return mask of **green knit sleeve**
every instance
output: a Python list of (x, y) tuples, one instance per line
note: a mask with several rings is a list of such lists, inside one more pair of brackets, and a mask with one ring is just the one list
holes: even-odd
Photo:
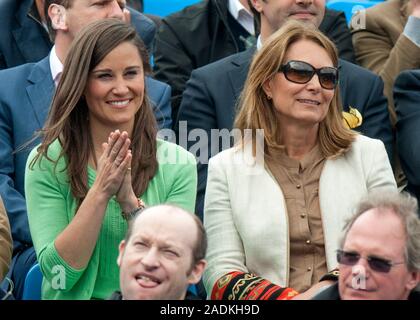
[[(197, 178), (196, 159), (191, 153), (179, 146), (167, 142), (159, 145), (159, 163), (165, 172), (165, 175), (171, 177), (169, 186), (168, 186), (166, 199), (165, 203), (176, 205), (192, 213), (195, 213), (195, 206), (197, 187)], [(166, 155), (166, 157), (162, 157), (162, 153)]]
[[(74, 207), (73, 199), (69, 194), (69, 188), (65, 171), (63, 171), (65, 163), (64, 160), (58, 162), (57, 167), (50, 161), (44, 157), (36, 162), (33, 166), (29, 166), (36, 154), (36, 147), (31, 153), (28, 158), (25, 176), (25, 188), (29, 225), (32, 238), (38, 261), (45, 280), (51, 283), (50, 287), (57, 290), (70, 291), (83, 274), (85, 269), (77, 270), (68, 265), (60, 256), (55, 247), (54, 242), (57, 237), (68, 225), (74, 214), (72, 211)], [(50, 146), (52, 157), (59, 152), (59, 148), (56, 143)]]

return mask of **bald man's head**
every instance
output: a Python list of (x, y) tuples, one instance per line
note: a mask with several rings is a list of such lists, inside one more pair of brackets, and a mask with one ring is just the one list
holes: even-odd
[(207, 245), (206, 235), (202, 223), (198, 218), (182, 209), (169, 205), (162, 205), (148, 208), (137, 215), (130, 223), (126, 239), (122, 241), (119, 248), (120, 252), (117, 262), (120, 267), (120, 283), (122, 295), (126, 299), (183, 299), (189, 285), (195, 284), (200, 280), (206, 264), (204, 258)]

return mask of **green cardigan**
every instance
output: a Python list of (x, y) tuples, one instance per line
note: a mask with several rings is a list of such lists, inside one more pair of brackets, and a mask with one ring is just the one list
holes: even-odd
[[(114, 291), (119, 290), (119, 271), (116, 261), (118, 254), (118, 245), (125, 236), (127, 225), (126, 221), (122, 218), (119, 204), (112, 198), (108, 204), (102, 226), (95, 249), (87, 266), (83, 269), (77, 270), (68, 265), (60, 256), (55, 247), (54, 242), (57, 237), (67, 226), (74, 217), (77, 205), (72, 195), (65, 168), (65, 161), (64, 156), (60, 159), (56, 167), (44, 157), (30, 170), (29, 165), (37, 152), (35, 147), (28, 158), (25, 176), (25, 189), (30, 229), (38, 261), (44, 277), (42, 287), (42, 299), (104, 299), (109, 297)], [(194, 213), (197, 182), (196, 160), (194, 156), (179, 146), (162, 140), (157, 140), (158, 147), (157, 154), (159, 166), (155, 176), (149, 183), (147, 190), (141, 197), (147, 206), (168, 203), (172, 203)], [(51, 159), (57, 159), (61, 149), (59, 142), (55, 141), (50, 147), (48, 152)], [(88, 167), (88, 182), (91, 187), (95, 179), (95, 171)]]

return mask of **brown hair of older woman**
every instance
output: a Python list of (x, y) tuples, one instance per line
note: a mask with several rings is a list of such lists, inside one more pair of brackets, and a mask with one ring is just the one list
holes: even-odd
[[(335, 66), (339, 65), (338, 60), (337, 50), (332, 42), (319, 31), (312, 27), (296, 21), (290, 21), (268, 38), (266, 42), (253, 59), (244, 88), (238, 104), (239, 111), (235, 120), (235, 127), (241, 130), (243, 138), (245, 134), (245, 129), (264, 129), (264, 151), (268, 147), (277, 148), (281, 145), (279, 141), (281, 129), (272, 100), (268, 100), (267, 96), (263, 89), (264, 83), (275, 76), (281, 65), (285, 63), (286, 52), (292, 44), (300, 40), (307, 40), (312, 41), (325, 49)], [(355, 139), (356, 133), (346, 128), (343, 123), (341, 101), (338, 87), (336, 87), (333, 98), (326, 117), (320, 124), (318, 132), (318, 139), (321, 151), (325, 157), (331, 158), (340, 155), (349, 149), (353, 140)]]
[[(58, 138), (63, 148), (59, 157), (65, 156), (67, 163), (67, 169), (72, 193), (80, 205), (88, 192), (87, 171), (89, 156), (93, 154), (93, 142), (89, 128), (89, 116), (88, 107), (84, 98), (84, 93), (87, 83), (89, 74), (105, 57), (111, 51), (119, 45), (126, 42), (131, 42), (137, 48), (143, 64), (143, 71), (150, 71), (149, 58), (145, 47), (133, 27), (116, 19), (107, 19), (92, 23), (83, 30), (74, 41), (66, 59), (61, 79), (56, 91), (46, 123), (40, 134), (43, 138), (43, 142), (38, 148), (38, 154), (30, 164), (31, 168), (39, 158), (44, 156), (49, 160), (57, 164), (58, 159), (51, 159), (48, 154), (48, 148)], [(143, 102), (135, 116), (134, 128), (131, 136), (133, 189), (136, 195), (142, 195), (156, 172), (158, 165), (156, 157), (157, 146), (156, 142), (157, 126), (145, 89)]]

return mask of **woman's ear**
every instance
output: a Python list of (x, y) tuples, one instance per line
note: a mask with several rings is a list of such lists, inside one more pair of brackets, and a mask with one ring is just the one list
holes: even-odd
[(51, 4), (48, 9), (48, 13), (50, 20), (51, 18), (51, 23), (54, 30), (64, 30), (64, 31), (68, 30), (67, 24), (66, 21), (66, 9), (64, 6), (56, 4)]
[(262, 87), (266, 95), (268, 100), (271, 100), (273, 95), (272, 92), (273, 92), (272, 87), (272, 78), (268, 79), (263, 83)]

